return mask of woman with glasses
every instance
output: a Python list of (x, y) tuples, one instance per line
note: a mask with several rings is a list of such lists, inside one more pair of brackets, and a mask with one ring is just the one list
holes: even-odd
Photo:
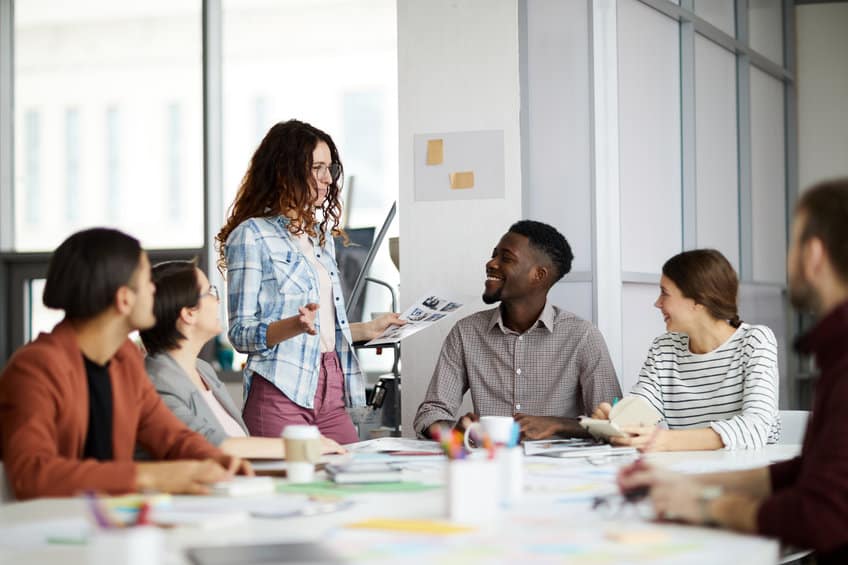
[(345, 236), (339, 226), (341, 207), (339, 197), (343, 170), (335, 144), (328, 134), (306, 123), (292, 120), (274, 125), (257, 148), (234, 201), (227, 222), (216, 237), (220, 253), (219, 267), (226, 269), (228, 281), (229, 338), (235, 349), (249, 355), (244, 375), (247, 394), (243, 416), (251, 435), (278, 437), (287, 424), (316, 424), (324, 435), (343, 444), (359, 441), (345, 406), (365, 406), (364, 378), (353, 350), (353, 342), (371, 339), (393, 324), (402, 324), (396, 314), (388, 314), (366, 323), (350, 323), (346, 316), (332, 236)]
[[(225, 387), (209, 364), (197, 357), (203, 346), (222, 331), (218, 313), (218, 291), (193, 261), (172, 261), (155, 265), (152, 270), (152, 278), (156, 288), (154, 303), (155, 325), (139, 333), (148, 354), (145, 360), (145, 367), (157, 391), (170, 410), (191, 429), (199, 433), (226, 453), (244, 458), (283, 458), (285, 454), (282, 438), (248, 438), (247, 428)], [(344, 452), (336, 442), (325, 438), (323, 442), (324, 452)]]
[[(664, 264), (660, 281), (660, 294), (654, 305), (661, 311), (668, 332), (654, 340), (631, 394), (644, 398), (662, 415), (669, 429), (645, 427), (625, 428), (630, 437), (612, 438), (614, 444), (633, 446), (646, 450), (704, 450), (724, 448), (758, 448), (779, 440), (777, 343), (773, 333), (767, 326), (746, 324), (740, 320), (737, 308), (738, 278), (732, 266), (720, 252), (712, 249), (697, 249), (677, 254)], [(607, 419), (611, 406), (603, 402), (592, 416)]]

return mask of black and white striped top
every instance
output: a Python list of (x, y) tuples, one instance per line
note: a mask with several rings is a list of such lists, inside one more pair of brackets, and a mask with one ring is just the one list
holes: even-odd
[(665, 333), (654, 340), (632, 393), (644, 397), (662, 414), (670, 429), (711, 428), (719, 434), (726, 448), (757, 448), (777, 441), (781, 433), (778, 411), (778, 375), (777, 344), (774, 334), (768, 327), (743, 323), (725, 343), (709, 353), (695, 354), (690, 351), (688, 335), (679, 333)]

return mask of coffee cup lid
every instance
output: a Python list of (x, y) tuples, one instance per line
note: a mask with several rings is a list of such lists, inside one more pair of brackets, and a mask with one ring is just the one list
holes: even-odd
[(283, 429), (282, 437), (288, 439), (311, 439), (320, 438), (320, 432), (317, 426), (305, 425), (288, 425)]

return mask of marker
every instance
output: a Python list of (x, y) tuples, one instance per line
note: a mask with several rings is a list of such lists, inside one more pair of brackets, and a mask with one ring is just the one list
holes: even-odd
[(612, 406), (614, 406), (619, 402), (619, 398), (618, 397), (614, 397), (612, 402)]

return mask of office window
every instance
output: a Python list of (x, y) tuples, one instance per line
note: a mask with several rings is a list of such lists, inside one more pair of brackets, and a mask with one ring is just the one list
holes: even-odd
[[(194, 0), (154, 0), (138, 3), (91, 0), (81, 3), (62, 0), (32, 0), (15, 3), (15, 120), (25, 126), (16, 128), (14, 150), (28, 161), (15, 180), (15, 207), (25, 207), (26, 222), (16, 222), (14, 247), (20, 251), (51, 250), (73, 231), (94, 225), (111, 225), (137, 236), (147, 248), (202, 246), (203, 195), (201, 45), (201, 3)], [(183, 110), (186, 129), (180, 141), (182, 211), (178, 219), (161, 213), (170, 195), (168, 150), (162, 146), (170, 132), (161, 117), (163, 108), (176, 101)], [(26, 117), (25, 112), (38, 107), (39, 118)], [(42, 153), (56, 156), (57, 162), (36, 158)], [(73, 192), (75, 207), (65, 207)], [(75, 114), (66, 114), (66, 108), (73, 108)]]
[(167, 181), (168, 191), (166, 202), (169, 218), (173, 221), (179, 221), (186, 205), (182, 198), (182, 187), (181, 170), (182, 158), (181, 154), (182, 146), (181, 108), (179, 103), (170, 103), (167, 109), (167, 134), (165, 142), (167, 149)]
[(25, 148), (24, 153), (25, 161), (23, 169), (24, 173), (22, 181), (24, 189), (23, 200), (25, 207), (26, 224), (31, 225), (38, 223), (40, 202), (41, 182), (41, 147), (40, 114), (34, 110), (30, 110), (25, 113), (23, 133)]
[(111, 106), (106, 109), (106, 209), (108, 221), (115, 224), (119, 221), (121, 188), (120, 127), (120, 116), (118, 108)]
[(749, 43), (752, 49), (765, 56), (772, 61), (782, 66), (784, 61), (783, 52), (783, 2), (775, 0), (749, 0)]
[(271, 121), (269, 109), (269, 103), (267, 98), (263, 96), (257, 96), (254, 100), (254, 135), (257, 146), (267, 131), (275, 122)]
[(753, 260), (753, 279), (758, 282), (785, 284), (786, 278), (785, 270), (787, 241), (786, 231), (786, 188), (784, 102), (783, 83), (758, 69), (752, 67), (750, 76), (751, 92), (751, 168)]
[(697, 15), (727, 34), (731, 36), (735, 36), (735, 9), (734, 0), (694, 0), (694, 10)]
[(680, 74), (679, 23), (635, 0), (624, 0), (619, 3), (618, 28), (619, 92), (618, 98), (620, 111), (619, 125), (621, 229), (621, 269), (626, 272), (657, 273), (666, 259), (681, 250), (681, 224)]
[(65, 181), (66, 185), (65, 202), (65, 208), (66, 218), (69, 223), (73, 223), (79, 221), (79, 203), (81, 196), (80, 190), (81, 186), (80, 173), (80, 117), (78, 109), (68, 109), (65, 114)]
[(739, 266), (739, 227), (736, 86), (736, 58), (734, 54), (696, 33), (695, 40), (695, 116), (696, 192), (696, 242), (698, 247), (712, 247), (721, 251), (738, 272)]

